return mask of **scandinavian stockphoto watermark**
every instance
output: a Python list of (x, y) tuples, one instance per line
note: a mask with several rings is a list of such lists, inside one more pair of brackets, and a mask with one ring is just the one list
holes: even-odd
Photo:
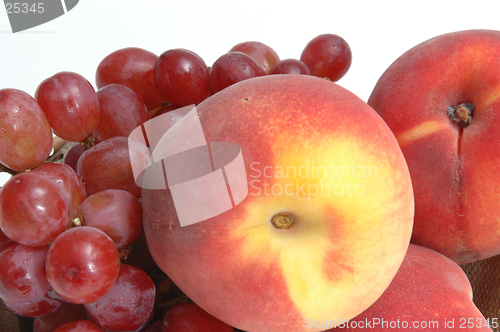
[(200, 222), (226, 212), (243, 201), (248, 193), (248, 183), (242, 153), (240, 147), (234, 143), (224, 142), (207, 142), (203, 130), (196, 107), (192, 106), (187, 106), (159, 116), (147, 121), (141, 126), (133, 130), (128, 139), (130, 156), (132, 168), (136, 182), (141, 187), (147, 189), (165, 189), (169, 188), (181, 227)]
[(439, 319), (425, 320), (402, 320), (397, 318), (391, 319), (373, 317), (371, 318), (359, 319), (350, 321), (342, 319), (329, 321), (320, 321), (309, 318), (306, 319), (306, 328), (311, 329), (329, 329), (336, 328), (359, 329), (378, 329), (386, 331), (396, 329), (423, 329), (427, 330), (448, 329), (453, 330), (480, 329), (484, 327), (495, 328), (499, 326), (498, 318), (489, 319), (479, 318), (453, 317), (449, 318), (443, 317)]
[(315, 163), (315, 161), (307, 160), (301, 166), (291, 165), (263, 165), (258, 162), (251, 162), (249, 175), (250, 181), (250, 195), (259, 196), (257, 195), (274, 196), (286, 195), (289, 196), (295, 195), (309, 198), (310, 199), (315, 196), (341, 196), (345, 195), (351, 197), (364, 195), (366, 191), (366, 186), (363, 179), (370, 178), (378, 178), (379, 174), (377, 165), (326, 165)]
[(37, 1), (29, 0), (4, 0), (5, 9), (8, 16), (11, 28), (13, 33), (29, 29), (43, 24), (59, 17), (71, 10), (77, 5), (79, 0), (41, 0)]

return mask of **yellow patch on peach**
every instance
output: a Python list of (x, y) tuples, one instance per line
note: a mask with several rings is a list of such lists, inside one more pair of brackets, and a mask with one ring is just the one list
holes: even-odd
[[(407, 224), (397, 222), (396, 218), (407, 218), (409, 210), (413, 214), (413, 206), (403, 206), (395, 196), (409, 188), (397, 189), (400, 184), (401, 169), (396, 169), (374, 144), (354, 140), (337, 134), (335, 138), (328, 137), (316, 142), (306, 139), (298, 145), (284, 141), (276, 146), (274, 165), (260, 165), (261, 168), (271, 166), (267, 173), (270, 177), (261, 177), (259, 181), (267, 181), (281, 190), (269, 191), (267, 195), (262, 191), (258, 195), (250, 189), (248, 201), (245, 205), (247, 218), (241, 221), (232, 236), (243, 242), (241, 257), (246, 260), (267, 261), (269, 265), (277, 257), (281, 264), (281, 271), (293, 302), (305, 319), (310, 318), (320, 321), (336, 319), (349, 319), (360, 312), (349, 312), (351, 306), (345, 306), (346, 301), (366, 301), (366, 306), (371, 305), (384, 290), (382, 285), (375, 282), (377, 288), (372, 292), (373, 300), (365, 297), (353, 298), (357, 288), (370, 287), (373, 281), (383, 280), (384, 276), (375, 275), (370, 267), (383, 256), (384, 264), (392, 261), (396, 266), (401, 260), (406, 248), (401, 248), (402, 244), (407, 245), (410, 236)], [(275, 228), (270, 221), (273, 216), (281, 211), (294, 214), (297, 223), (287, 230)], [(325, 263), (333, 253), (338, 253), (341, 261), (333, 276)], [(407, 233), (407, 239), (402, 239), (401, 234)], [(333, 311), (339, 317), (331, 317)]]
[(487, 91), (484, 92), (485, 98), (479, 102), (481, 102), (481, 108), (487, 108), (491, 106), (491, 104), (495, 103), (499, 101), (500, 101), (500, 85), (491, 88)]
[(397, 135), (397, 140), (401, 146), (426, 137), (439, 131), (445, 128), (444, 124), (434, 120), (430, 120), (432, 121), (427, 121), (420, 124)]

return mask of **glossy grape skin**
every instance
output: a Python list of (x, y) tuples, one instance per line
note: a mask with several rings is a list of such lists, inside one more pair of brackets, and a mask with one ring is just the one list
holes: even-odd
[(238, 44), (232, 47), (229, 52), (241, 52), (246, 54), (252, 57), (263, 69), (267, 75), (271, 69), (280, 59), (278, 55), (272, 48), (265, 44), (260, 42), (254, 41), (246, 41)]
[(0, 227), (7, 237), (18, 243), (33, 246), (42, 246), (50, 244), (57, 236), (65, 230), (68, 223), (69, 211), (66, 196), (62, 188), (53, 180), (45, 175), (34, 172), (24, 172), (17, 174), (9, 179), (5, 184), (0, 191)]
[(77, 320), (79, 321), (75, 321), (68, 323), (67, 323), (59, 327), (55, 330), (52, 332), (106, 332), (106, 330), (95, 323), (89, 320)]
[(63, 303), (62, 301), (51, 298), (46, 294), (38, 299), (33, 301), (25, 302), (17, 304), (12, 304), (5, 302), (6, 307), (10, 310), (17, 315), (25, 317), (36, 317), (46, 315), (51, 313), (60, 308)]
[(64, 155), (63, 159), (63, 163), (69, 166), (76, 172), (77, 172), (77, 166), (78, 160), (81, 155), (85, 150), (81, 144), (72, 144), (74, 145), (70, 146)]
[(161, 332), (234, 332), (234, 328), (212, 316), (195, 304), (179, 304), (168, 310), (163, 319), (163, 326)]
[(122, 137), (114, 137), (102, 142), (87, 150), (81, 155), (77, 165), (78, 174), (82, 177), (88, 196), (103, 190), (110, 189), (116, 189), (128, 191), (137, 197), (141, 196), (141, 189), (135, 182), (132, 169), (128, 147), (128, 138)]
[(351, 50), (346, 41), (337, 35), (331, 34), (323, 34), (314, 38), (307, 44), (302, 52), (300, 59), (303, 62), (307, 65), (310, 71), (311, 75), (323, 78), (327, 78), (333, 82), (337, 81), (344, 76), (350, 67), (352, 60), (352, 55)]
[(95, 91), (91, 84), (81, 75), (73, 72), (60, 72), (41, 82), (36, 91), (35, 98), (46, 115), (55, 134), (61, 138), (73, 142), (80, 142), (93, 132), (99, 121), (99, 105)]
[(0, 297), (6, 302), (16, 305), (39, 300), (49, 291), (50, 285), (47, 280), (45, 269), (46, 264), (45, 261), (48, 250), (48, 247), (44, 246), (33, 247), (20, 244), (13, 244), (0, 253)]
[(60, 235), (52, 244), (47, 254), (46, 265), (46, 272), (47, 278), (52, 288), (62, 299), (72, 303), (80, 304), (94, 302), (107, 293), (113, 286), (117, 279), (120, 268), (120, 259), (118, 251), (113, 241), (103, 232), (96, 228), (84, 226), (69, 229)]
[(230, 52), (219, 57), (214, 63), (211, 68), (210, 75), (209, 74), (211, 87), (215, 93), (220, 91), (229, 86), (238, 82), (251, 78), (265, 75), (265, 73), (261, 66), (251, 57), (245, 53), (237, 52)]
[(310, 71), (306, 64), (299, 60), (295, 59), (285, 59), (280, 61), (269, 71), (269, 75), (280, 74), (295, 74), (310, 75)]
[(154, 81), (154, 70), (158, 57), (157, 55), (147, 50), (135, 47), (130, 47), (114, 51), (103, 59), (98, 66), (96, 72), (96, 84), (98, 89), (110, 84), (123, 84), (127, 86), (140, 96), (146, 105), (148, 110), (152, 110), (158, 108), (165, 102), (156, 89)]
[(63, 303), (59, 308), (51, 313), (35, 317), (33, 324), (33, 332), (53, 332), (57, 328), (67, 323), (78, 320), (84, 320), (88, 317), (84, 308), (82, 304)]
[(98, 90), (97, 95), (100, 107), (100, 116), (99, 123), (93, 133), (95, 143), (99, 143), (109, 138), (117, 136), (128, 137), (132, 130), (149, 120), (149, 114), (145, 104), (137, 94), (127, 86), (120, 84), (110, 84)]
[(104, 296), (95, 302), (86, 304), (84, 306), (90, 318), (101, 326), (108, 330), (115, 331), (135, 331), (145, 326), (151, 317), (154, 307), (156, 290), (153, 281), (145, 272), (138, 268), (130, 265), (122, 264), (119, 276), (113, 288)]
[(28, 94), (20, 90), (14, 89), (2, 89), (0, 92), (0, 163), (15, 171), (23, 171), (36, 167), (45, 161), (49, 156), (51, 152), (53, 144), (52, 131), (49, 123), (38, 103)]
[(198, 55), (191, 51), (183, 49), (173, 49), (164, 52), (159, 57), (154, 70), (155, 85), (159, 92), (168, 103), (179, 106), (188, 106), (194, 104), (198, 104), (208, 97), (209, 83), (209, 71), (203, 59)]
[(69, 211), (69, 218), (75, 218), (78, 216), (78, 210), (81, 204), (87, 197), (87, 196), (84, 184), (80, 176), (69, 166), (64, 164), (52, 162), (47, 162), (33, 169), (32, 172), (42, 174), (47, 176), (56, 182), (63, 190), (67, 199)]
[(138, 239), (143, 229), (142, 214), (142, 207), (138, 199), (133, 195), (127, 191), (112, 189), (98, 192), (88, 197), (80, 206), (79, 211), (84, 221), (83, 225), (88, 226), (95, 227), (105, 232), (115, 243), (118, 249), (126, 247)]

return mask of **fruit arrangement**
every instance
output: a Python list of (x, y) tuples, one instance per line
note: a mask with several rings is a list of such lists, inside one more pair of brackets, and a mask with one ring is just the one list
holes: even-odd
[(0, 188), (0, 297), (4, 310), (25, 318), (23, 331), (155, 331), (160, 332), (201, 331), (291, 332), (349, 330), (447, 330), (496, 331), (499, 327), (498, 317), (485, 317), (472, 300), (472, 285), (460, 265), (500, 255), (500, 227), (495, 189), (500, 185), (499, 135), (492, 120), (500, 108), (496, 82), (500, 52), (500, 31), (471, 30), (439, 36), (414, 47), (394, 62), (381, 77), (367, 103), (335, 83), (348, 72), (353, 58), (348, 43), (338, 35), (324, 34), (311, 39), (298, 59), (281, 59), (271, 47), (256, 41), (238, 43), (209, 66), (191, 49), (170, 49), (158, 56), (146, 50), (133, 47), (118, 50), (104, 57), (96, 69), (96, 88), (78, 73), (61, 72), (41, 82), (33, 96), (17, 89), (0, 89), (0, 167), (13, 176)]

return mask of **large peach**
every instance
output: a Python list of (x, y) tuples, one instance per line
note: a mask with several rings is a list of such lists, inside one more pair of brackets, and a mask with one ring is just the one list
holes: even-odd
[[(412, 187), (406, 163), (397, 142), (387, 126), (372, 108), (349, 91), (327, 80), (303, 75), (273, 75), (246, 80), (224, 89), (198, 105), (195, 111), (208, 142), (227, 142), (235, 144), (241, 149), (248, 193), (244, 199), (236, 199), (229, 167), (223, 167), (233, 195), (231, 209), (214, 217), (182, 227), (172, 189), (143, 189), (144, 228), (151, 254), (159, 266), (192, 300), (209, 313), (232, 326), (248, 331), (290, 332), (295, 331), (319, 331), (306, 327), (307, 319), (332, 321), (352, 318), (370, 306), (386, 289), (395, 275), (404, 257), (410, 240), (414, 211)], [(213, 194), (204, 188), (204, 193), (192, 192), (199, 199), (202, 194), (209, 200)], [(196, 165), (185, 164), (185, 170)], [(193, 204), (191, 210), (202, 209)], [(189, 136), (184, 142), (193, 143)]]
[(495, 121), (500, 113), (500, 31), (469, 30), (442, 35), (421, 43), (405, 53), (392, 64), (380, 78), (371, 95), (368, 102), (382, 117), (394, 133), (406, 158), (412, 179), (415, 198), (415, 218), (412, 242), (429, 247), (451, 258), (460, 264), (500, 254), (500, 202), (497, 197), (500, 183), (500, 131)]

